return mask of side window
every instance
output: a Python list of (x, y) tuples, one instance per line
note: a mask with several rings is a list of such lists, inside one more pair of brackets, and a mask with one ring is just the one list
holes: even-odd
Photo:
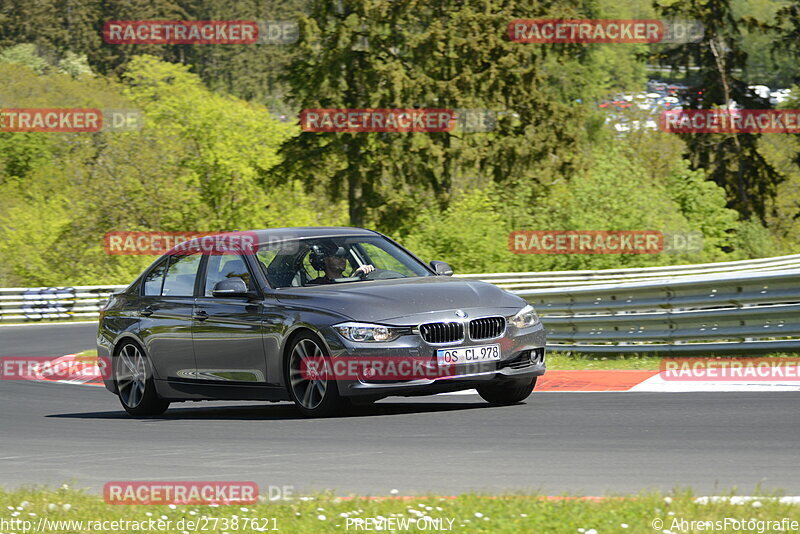
[(167, 258), (154, 268), (144, 279), (144, 296), (160, 296), (167, 263)]
[(295, 267), (295, 258), (284, 250), (277, 246), (270, 249), (262, 246), (255, 256), (270, 286), (278, 288), (291, 286), (293, 280), (297, 274), (297, 270)]
[(221, 255), (212, 255), (208, 257), (208, 264), (206, 272), (204, 295), (211, 298), (213, 289), (216, 283), (227, 278), (238, 277), (244, 280), (249, 290), (254, 290), (253, 281), (244, 260), (240, 255), (223, 254)]
[(192, 254), (190, 255), (175, 255), (171, 256), (162, 291), (162, 296), (193, 296), (196, 277), (202, 256), (201, 254)]

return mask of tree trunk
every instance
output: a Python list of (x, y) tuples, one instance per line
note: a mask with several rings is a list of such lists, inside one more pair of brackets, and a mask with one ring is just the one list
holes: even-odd
[(363, 187), (361, 177), (358, 172), (348, 174), (348, 197), (349, 225), (356, 227), (362, 227), (364, 222), (365, 208), (363, 200)]

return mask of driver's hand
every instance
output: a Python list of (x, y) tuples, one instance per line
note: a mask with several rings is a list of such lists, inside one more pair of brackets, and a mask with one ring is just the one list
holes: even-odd
[(354, 273), (362, 276), (370, 273), (375, 270), (375, 267), (369, 264), (364, 264), (366, 265), (361, 265)]

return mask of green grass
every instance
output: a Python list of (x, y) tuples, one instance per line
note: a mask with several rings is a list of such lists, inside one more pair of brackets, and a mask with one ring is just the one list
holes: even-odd
[(612, 354), (596, 355), (576, 353), (548, 352), (546, 356), (547, 370), (554, 370), (612, 369), (639, 370), (657, 370), (662, 358), (657, 356), (633, 354)]
[[(244, 528), (245, 518), (251, 527), (255, 518), (272, 529), (291, 533), (346, 532), (347, 518), (372, 518), (379, 517), (403, 519), (428, 517), (442, 520), (446, 527), (452, 519), (452, 531), (467, 533), (590, 533), (593, 528), (598, 534), (626, 532), (635, 533), (660, 532), (671, 527), (674, 520), (699, 521), (723, 520), (727, 517), (758, 521), (787, 519), (800, 522), (800, 505), (777, 502), (774, 496), (764, 495), (739, 505), (729, 502), (697, 503), (689, 490), (679, 490), (668, 495), (655, 493), (610, 498), (599, 502), (571, 499), (547, 500), (534, 494), (495, 496), (468, 494), (450, 498), (435, 496), (420, 496), (407, 499), (372, 499), (361, 497), (339, 497), (329, 494), (302, 497), (294, 496), (291, 500), (240, 506), (178, 506), (172, 509), (165, 505), (143, 506), (114, 506), (105, 504), (101, 496), (63, 488), (59, 489), (35, 488), (0, 492), (0, 520), (25, 519), (35, 525), (43, 518), (53, 521), (84, 521), (83, 525), (62, 526), (56, 532), (63, 534), (96, 532), (85, 522), (122, 520), (133, 521), (159, 520), (171, 521), (172, 528), (150, 532), (181, 534), (182, 530), (192, 532), (192, 528), (177, 528), (180, 519), (195, 521), (206, 516), (206, 529), (198, 532), (254, 532), (253, 528)], [(400, 528), (393, 532), (422, 532), (416, 526)], [(228, 519), (227, 529), (220, 520), (214, 529), (213, 518)], [(664, 521), (659, 530), (652, 529), (654, 520)], [(229, 523), (238, 517), (238, 529)], [(746, 532), (728, 527), (726, 532)], [(22, 533), (22, 529), (2, 531)], [(715, 527), (704, 531), (723, 531)], [(352, 522), (349, 531), (357, 531)], [(761, 532), (777, 532), (774, 528)], [(126, 532), (137, 532), (129, 528)]]
[[(547, 352), (547, 370), (573, 370), (592, 369), (611, 370), (615, 369), (626, 370), (658, 370), (663, 357), (643, 354), (590, 354), (555, 352)], [(760, 356), (766, 358), (796, 358), (797, 354), (777, 353)]]

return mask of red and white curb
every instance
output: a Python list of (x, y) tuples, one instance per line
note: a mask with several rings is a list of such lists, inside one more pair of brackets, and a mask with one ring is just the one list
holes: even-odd
[[(800, 381), (780, 380), (748, 380), (734, 381), (728, 380), (712, 381), (690, 380), (665, 380), (659, 370), (550, 370), (538, 379), (534, 392), (642, 392), (665, 393), (706, 392), (733, 392), (800, 391)], [(476, 394), (475, 390), (456, 392), (447, 395)]]
[[(55, 379), (46, 376), (41, 373), (36, 373), (36, 380), (38, 381), (89, 386), (104, 386), (102, 376), (99, 368), (95, 366), (82, 369), (79, 375), (69, 379)], [(74, 360), (80, 356), (79, 354), (71, 354), (51, 359), (51, 365), (56, 366), (59, 364), (66, 364)]]
[[(550, 370), (538, 379), (535, 392), (642, 392), (665, 393), (702, 392), (731, 392), (800, 391), (800, 381), (782, 380), (741, 380), (735, 381), (727, 380), (713, 381), (691, 380), (665, 380), (658, 370)], [(88, 386), (104, 386), (98, 367), (86, 369), (80, 376), (66, 380), (55, 380), (42, 376), (37, 378), (42, 381)], [(70, 354), (53, 359), (53, 364), (67, 362), (79, 356), (77, 354)], [(476, 394), (475, 389), (443, 394), (444, 395), (467, 395)]]
[(665, 380), (659, 372), (654, 372), (656, 374), (627, 390), (637, 392), (656, 392), (669, 393), (692, 392), (738, 392), (745, 391), (749, 392), (778, 391), (800, 391), (800, 382), (796, 381), (762, 380), (737, 380), (711, 381), (689, 380), (685, 381)]

